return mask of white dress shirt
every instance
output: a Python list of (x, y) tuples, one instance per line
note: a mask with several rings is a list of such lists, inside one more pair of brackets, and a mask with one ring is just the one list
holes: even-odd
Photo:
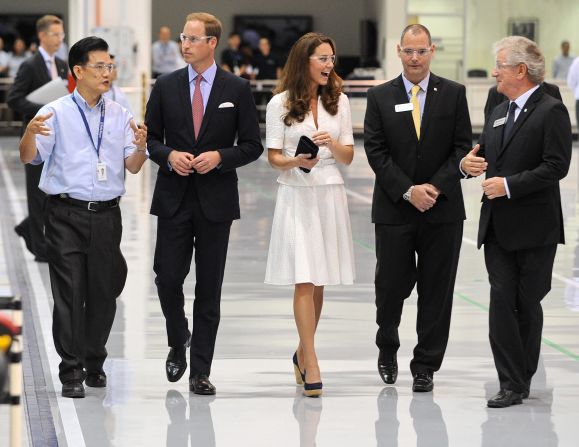
[[(41, 107), (37, 115), (43, 115), (52, 112), (53, 116), (44, 122), (51, 131), (49, 136), (36, 135), (36, 144), (38, 152), (33, 164), (44, 162), (39, 188), (47, 194), (52, 195), (66, 193), (73, 198), (86, 201), (107, 201), (123, 195), (125, 191), (124, 183), (125, 173), (124, 159), (131, 155), (137, 148), (133, 143), (134, 135), (130, 125), (132, 115), (118, 104), (104, 97), (91, 109), (76, 89), (73, 94), (78, 105), (84, 111), (93, 138), (91, 142), (80, 113), (70, 94)], [(102, 142), (98, 157), (96, 149), (103, 101), (105, 106), (105, 115)], [(99, 181), (97, 177), (97, 163), (99, 159), (106, 164), (107, 181)]]

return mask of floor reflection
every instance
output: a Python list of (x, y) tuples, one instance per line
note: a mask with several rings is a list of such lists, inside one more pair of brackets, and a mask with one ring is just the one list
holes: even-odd
[(413, 421), (413, 426), (416, 433), (417, 441), (416, 443), (417, 447), (437, 446), (438, 447), (448, 447), (449, 443), (447, 429), (442, 412), (438, 404), (434, 401), (434, 397), (433, 393), (414, 393), (413, 397), (410, 404), (410, 414)]
[(380, 392), (377, 399), (378, 413), (378, 418), (375, 423), (376, 443), (378, 447), (394, 447), (398, 446), (398, 435), (400, 423), (397, 416), (398, 393), (395, 387), (385, 387)]
[[(216, 443), (210, 405), (215, 400), (215, 396), (198, 396), (190, 393), (188, 403), (185, 397), (178, 391), (172, 389), (166, 392), (165, 405), (170, 421), (167, 427), (166, 447), (188, 447), (190, 438), (192, 446), (215, 447)], [(189, 418), (187, 418), (187, 406), (189, 406)]]
[(300, 447), (315, 447), (317, 434), (322, 411), (323, 398), (312, 398), (304, 396), (301, 387), (296, 387), (296, 392), (292, 408), (293, 414), (299, 425), (299, 431)]

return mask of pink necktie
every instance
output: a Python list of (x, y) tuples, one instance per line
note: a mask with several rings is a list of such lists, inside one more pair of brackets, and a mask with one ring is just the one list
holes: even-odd
[(56, 64), (55, 59), (53, 56), (50, 60), (50, 68), (51, 78), (54, 79), (58, 78), (58, 74)]
[(192, 102), (192, 111), (195, 137), (197, 140), (202, 123), (204, 110), (203, 105), (203, 99), (201, 91), (201, 82), (203, 78), (202, 75), (198, 74), (196, 80), (195, 89)]

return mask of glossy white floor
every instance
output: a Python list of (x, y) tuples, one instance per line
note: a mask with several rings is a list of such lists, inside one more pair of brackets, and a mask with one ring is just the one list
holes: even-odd
[[(502, 410), (487, 410), (485, 400), (496, 392), (498, 384), (487, 337), (488, 286), (482, 253), (474, 245), (479, 211), (480, 179), (462, 182), (468, 214), (455, 294), (450, 342), (441, 371), (435, 375), (434, 393), (413, 395), (408, 365), (415, 340), (416, 297), (407, 300), (400, 330), (402, 345), (399, 355), (400, 373), (396, 386), (384, 386), (376, 371), (373, 277), (375, 262), (373, 228), (369, 218), (373, 179), (364, 154), (361, 140), (357, 140), (355, 162), (343, 170), (348, 190), (357, 262), (357, 278), (355, 286), (328, 288), (317, 340), (325, 394), (320, 400), (302, 397), (300, 388), (294, 385), (291, 358), (297, 342), (292, 313), (292, 288), (265, 286), (263, 280), (276, 188), (276, 175), (263, 158), (239, 171), (242, 219), (233, 224), (222, 302), (222, 317), (211, 378), (219, 393), (213, 399), (189, 394), (186, 376), (175, 384), (168, 383), (163, 370), (167, 350), (163, 319), (153, 283), (152, 258), (156, 222), (148, 213), (155, 166), (128, 181), (129, 192), (122, 202), (124, 225), (123, 250), (129, 266), (129, 278), (119, 303), (115, 325), (108, 344), (110, 355), (105, 367), (110, 382), (106, 390), (88, 388), (85, 400), (62, 399), (56, 373), (57, 362), (50, 334), (50, 291), (46, 264), (36, 264), (27, 252), (20, 269), (31, 284), (34, 296), (28, 297), (32, 306), (50, 402), (59, 445), (80, 446), (346, 446), (576, 446), (579, 433), (579, 283), (578, 182), (577, 143), (571, 169), (562, 186), (567, 244), (558, 249), (551, 294), (544, 300), (545, 326), (540, 368), (532, 384), (531, 398), (525, 404)], [(2, 206), (10, 206), (15, 222), (22, 216), (25, 203), (22, 172), (14, 150), (15, 139), (1, 139), (1, 167), (7, 194)], [(190, 312), (194, 281), (187, 281), (188, 306)]]

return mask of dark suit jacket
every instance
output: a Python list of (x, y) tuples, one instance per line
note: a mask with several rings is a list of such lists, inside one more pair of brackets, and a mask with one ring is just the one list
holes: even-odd
[[(487, 122), (490, 115), (494, 108), (503, 102), (507, 101), (507, 97), (502, 94), (498, 92), (496, 85), (489, 89), (487, 99), (485, 104), (484, 111), (485, 123)], [(543, 81), (542, 86), (546, 93), (559, 100), (562, 101), (559, 88), (557, 85), (544, 82)]]
[[(471, 126), (464, 86), (431, 73), (421, 125), (421, 139), (417, 139), (412, 118), (411, 111), (395, 112), (395, 105), (409, 102), (401, 76), (368, 90), (367, 107), (364, 125), (365, 148), (369, 163), (376, 176), (372, 209), (372, 219), (374, 223), (395, 224), (409, 223), (418, 219), (424, 219), (428, 222), (437, 223), (464, 220), (465, 214), (460, 180), (462, 176), (459, 169), (459, 162), (471, 148), (472, 142)], [(442, 192), (435, 206), (426, 213), (421, 213), (411, 204), (403, 200), (402, 196), (412, 184), (431, 183)]]
[(492, 223), (499, 245), (507, 250), (518, 250), (565, 242), (559, 185), (559, 180), (566, 176), (569, 168), (572, 148), (572, 136), (569, 114), (562, 102), (545, 93), (544, 89), (539, 88), (531, 95), (517, 119), (507, 141), (502, 144), (502, 137), (504, 125), (493, 127), (494, 121), (507, 115), (508, 101), (495, 108), (485, 126), (480, 140), (482, 156), (486, 158), (488, 165), (486, 178), (506, 177), (511, 198), (503, 197), (490, 200), (483, 195), (478, 238), (478, 246), (483, 245), (489, 225)]
[[(26, 100), (26, 96), (51, 80), (44, 60), (41, 53), (37, 53), (22, 63), (14, 80), (14, 83), (8, 95), (7, 102), (10, 108), (17, 112), (22, 113), (24, 118), (24, 129), (29, 121), (33, 118), (43, 105)], [(67, 79), (68, 68), (66, 62), (58, 58), (55, 58), (58, 74), (63, 79)]]
[[(194, 183), (204, 215), (209, 221), (224, 222), (240, 218), (236, 168), (240, 167), (257, 159), (263, 151), (256, 108), (249, 83), (217, 67), (216, 75), (204, 114), (198, 140), (195, 141), (187, 66), (158, 78), (152, 90), (147, 106), (145, 122), (148, 128), (148, 149), (152, 160), (159, 165), (156, 184), (152, 200), (151, 213), (160, 217), (172, 217), (178, 210), (190, 181)], [(186, 151), (196, 156), (203, 152), (218, 150), (222, 158), (221, 167), (203, 175), (194, 173), (189, 176), (180, 176), (168, 168), (168, 156), (172, 150)], [(218, 107), (228, 101), (233, 107)]]

